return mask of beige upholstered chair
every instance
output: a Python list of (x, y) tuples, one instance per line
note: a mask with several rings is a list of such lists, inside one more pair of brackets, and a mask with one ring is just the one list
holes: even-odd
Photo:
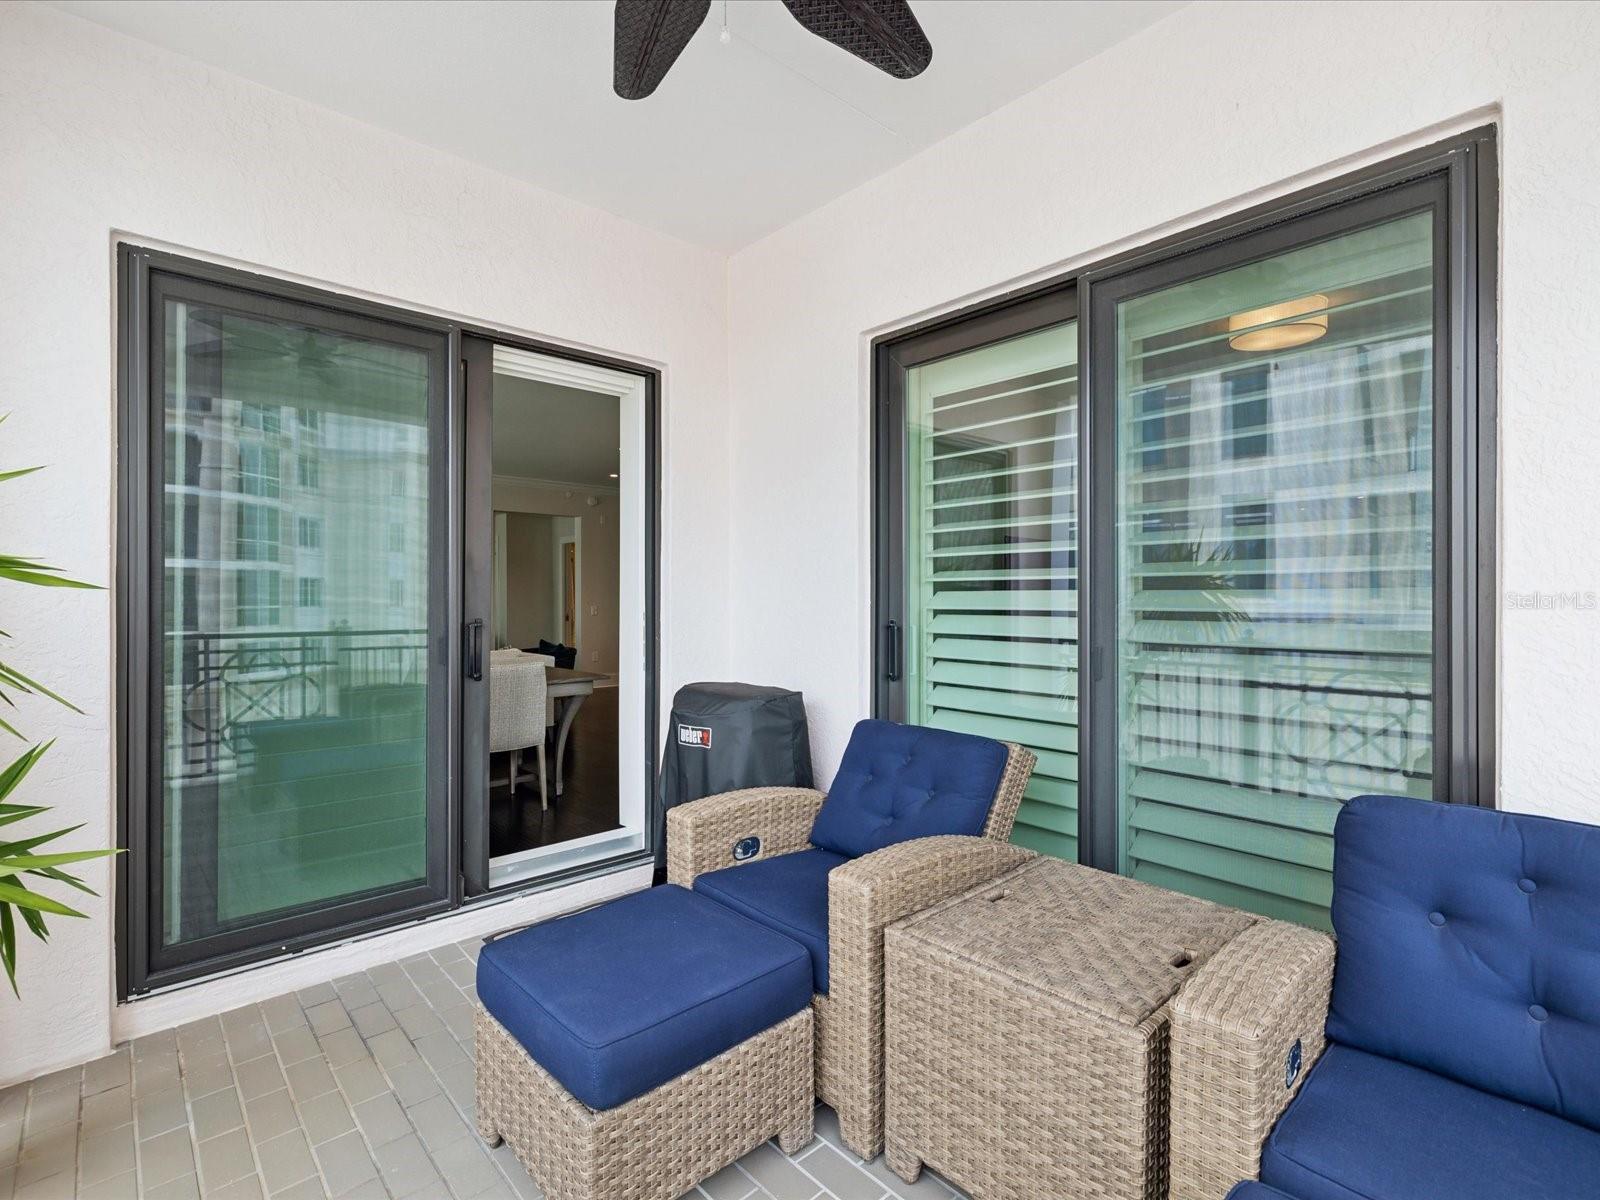
[(489, 749), (491, 754), (510, 752), (509, 787), (514, 794), (521, 779), (521, 756), (525, 749), (534, 748), (538, 763), (538, 782), (542, 809), (548, 809), (548, 791), (545, 749), (547, 694), (546, 665), (541, 656), (521, 655), (514, 659), (508, 656), (497, 658), (492, 655), (490, 666), (490, 710)]
[[(1034, 856), (1007, 841), (1036, 755), (1021, 746), (1005, 744), (1004, 764), (980, 836), (928, 836), (898, 842), (839, 862), (826, 872), (826, 947), (828, 988), (813, 995), (816, 1096), (837, 1110), (844, 1139), (862, 1158), (874, 1158), (883, 1146), (884, 1064), (883, 930), (891, 923), (995, 877)], [(826, 796), (820, 790), (766, 786), (715, 795), (670, 809), (667, 815), (668, 879), (688, 888), (702, 875), (812, 850), (812, 829)]]

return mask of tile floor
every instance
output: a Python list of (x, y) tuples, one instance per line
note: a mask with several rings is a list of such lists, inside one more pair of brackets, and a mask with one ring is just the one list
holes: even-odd
[[(0, 1091), (0, 1200), (148, 1200), (335, 1197), (434, 1200), (538, 1200), (539, 1191), (506, 1147), (486, 1151), (472, 1129), (473, 1085), (471, 1006), (477, 940), (409, 958), (126, 1044), (108, 1057)], [(769, 1142), (707, 1181), (682, 1200), (949, 1200), (959, 1194), (930, 1173), (908, 1188), (877, 1161), (865, 1164), (843, 1147), (832, 1111), (818, 1109), (818, 1138), (791, 1160)]]

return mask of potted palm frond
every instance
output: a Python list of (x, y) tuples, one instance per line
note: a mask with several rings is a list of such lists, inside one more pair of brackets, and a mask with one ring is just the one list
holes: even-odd
[[(48, 916), (82, 917), (86, 915), (37, 889), (58, 883), (92, 895), (96, 894), (80, 877), (66, 870), (67, 866), (117, 853), (110, 849), (59, 851), (49, 845), (82, 827), (72, 826), (41, 833), (19, 830), (20, 824), (50, 812), (48, 806), (13, 803), (12, 797), (52, 743), (32, 745), (0, 772), (0, 962), (15, 995), (20, 995), (16, 982), (18, 918), (41, 941), (48, 940)], [(29, 557), (0, 553), (0, 580), (28, 586), (90, 588), (95, 585), (68, 578), (60, 570)], [(0, 704), (15, 712), (17, 696), (38, 696), (80, 713), (69, 701), (8, 664), (0, 660)], [(0, 482), (10, 482), (41, 468), (32, 467), (0, 472)], [(0, 730), (23, 741), (23, 735), (11, 721), (0, 715)]]

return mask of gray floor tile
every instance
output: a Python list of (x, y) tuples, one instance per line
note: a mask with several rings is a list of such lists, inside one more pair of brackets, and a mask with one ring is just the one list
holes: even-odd
[(314, 1153), (321, 1166), (326, 1186), (332, 1195), (340, 1196), (366, 1181), (377, 1177), (378, 1170), (360, 1133), (352, 1131), (314, 1147)]
[(43, 1092), (36, 1090), (30, 1095), (23, 1127), (25, 1137), (31, 1137), (61, 1125), (76, 1122), (78, 1117), (79, 1097), (76, 1088), (61, 1087)]
[(315, 1056), (321, 1052), (321, 1047), (316, 1037), (308, 1026), (302, 1025), (275, 1036), (274, 1041), (278, 1058), (283, 1065), (288, 1066)]
[(84, 1069), (82, 1093), (85, 1098), (116, 1087), (131, 1085), (131, 1051), (125, 1046), (110, 1054), (87, 1064)]
[(430, 1195), (435, 1194), (441, 1185), (438, 1173), (416, 1134), (409, 1134), (379, 1147), (375, 1153), (382, 1179), (396, 1200), (420, 1193)]
[(448, 977), (442, 975), (437, 979), (417, 983), (418, 990), (433, 1008), (440, 1010), (465, 1002), (465, 997), (460, 987)]
[(270, 1033), (274, 1035), (278, 1035), (307, 1024), (307, 1018), (297, 998), (290, 993), (264, 1001), (260, 1007)]
[(335, 997), (324, 1003), (312, 1006), (305, 1010), (307, 1019), (313, 1031), (319, 1035), (327, 1034), (350, 1025), (350, 1019), (344, 1007)]
[[(136, 1175), (131, 1171), (93, 1185), (82, 1187), (77, 1194), (77, 1200), (127, 1200), (138, 1195)], [(0, 1186), (0, 1195), (8, 1195)]]
[(827, 1143), (823, 1141), (797, 1160), (800, 1167), (827, 1189), (830, 1195), (842, 1200), (880, 1200), (886, 1190), (881, 1184)]
[[(88, 1136), (107, 1131), (132, 1122), (133, 1118), (133, 1105), (130, 1085), (125, 1084), (84, 1097), (80, 1113), (80, 1127), (82, 1136)], [(6, 1162), (4, 1126), (0, 1126), (0, 1163)]]
[(363, 1038), (369, 1038), (385, 1031), (396, 1027), (396, 1021), (386, 1006), (378, 999), (372, 1003), (351, 1009), (350, 1014), (354, 1026)]
[(236, 1065), (235, 1072), (238, 1093), (247, 1101), (287, 1086), (284, 1074), (276, 1058), (270, 1054)]
[(375, 1036), (367, 1041), (368, 1049), (376, 1060), (386, 1071), (391, 1067), (415, 1060), (419, 1057), (414, 1045), (401, 1029), (392, 1029)]
[(396, 1013), (406, 1008), (424, 1003), (422, 996), (410, 979), (403, 977), (377, 983), (377, 991), (382, 1002), (392, 1011)]
[(207, 1187), (206, 1200), (262, 1200), (265, 1194), (260, 1180), (257, 1175), (252, 1174), (219, 1188)]
[(319, 1176), (314, 1175), (286, 1188), (272, 1193), (272, 1200), (327, 1200), (328, 1194)]
[(325, 1058), (317, 1057), (309, 1059), (286, 1068), (285, 1072), (290, 1090), (297, 1104), (303, 1105), (309, 1100), (334, 1089), (337, 1083)]
[(188, 1113), (182, 1088), (175, 1080), (174, 1085), (164, 1090), (142, 1097), (135, 1102), (135, 1116), (140, 1140), (144, 1140), (184, 1125), (188, 1122)]
[(812, 1200), (822, 1188), (818, 1183), (777, 1150), (771, 1143), (765, 1143), (738, 1161), (739, 1165), (748, 1173), (776, 1200)]
[(191, 1058), (203, 1057), (225, 1052), (225, 1041), (220, 1020), (216, 1017), (207, 1017), (182, 1026), (177, 1031), (177, 1043), (180, 1056), (186, 1067)]
[(441, 1093), (439, 1081), (428, 1066), (419, 1059), (385, 1069), (393, 1092), (405, 1108)]
[[(22, 1138), (22, 1119), (18, 1119), (0, 1122), (0, 1167), (8, 1167), (15, 1163), (19, 1152)], [(110, 1126), (102, 1123), (89, 1132), (97, 1132)], [(0, 1191), (0, 1197), (5, 1194)]]
[(436, 1012), (430, 1007), (424, 1004), (419, 1004), (399, 1011), (394, 1014), (397, 1022), (407, 1037), (413, 1041), (424, 1036), (445, 1030), (445, 1026)]
[(460, 1062), (436, 1072), (439, 1081), (446, 1093), (462, 1112), (470, 1114), (475, 1108), (475, 1069), (473, 1063), (467, 1058)]
[(332, 1066), (337, 1067), (369, 1056), (365, 1042), (355, 1028), (347, 1026), (319, 1038), (323, 1055)]
[(81, 1184), (92, 1184), (135, 1169), (135, 1141), (131, 1124), (108, 1131), (91, 1135), (82, 1139), (80, 1147), (79, 1180)]
[(147, 1189), (193, 1172), (195, 1168), (190, 1130), (185, 1126), (139, 1142), (138, 1150), (142, 1185)]
[(25, 1082), (0, 1089), (0, 1123), (23, 1120), (27, 1102), (28, 1086)]
[(374, 983), (364, 974), (358, 974), (343, 977), (335, 981), (335, 988), (339, 998), (348, 1011), (377, 1002), (379, 998)]
[(389, 1084), (375, 1062), (369, 1059), (363, 1059), (335, 1069), (335, 1076), (348, 1101), (355, 1104), (389, 1092)]
[(470, 1200), (503, 1179), (474, 1136), (454, 1141), (436, 1151), (429, 1151), (435, 1164), (454, 1196), (461, 1200)]
[(337, 1200), (390, 1200), (390, 1194), (379, 1179), (373, 1178), (346, 1191), (338, 1194)]
[(201, 1195), (197, 1177), (191, 1173), (155, 1187), (148, 1187), (143, 1194), (145, 1200), (200, 1200)]
[(299, 1128), (298, 1116), (291, 1096), (287, 1089), (280, 1089), (263, 1096), (248, 1100), (244, 1104), (249, 1133), (253, 1143), (262, 1143)]
[(908, 1184), (893, 1174), (881, 1156), (862, 1168), (888, 1189), (890, 1195), (901, 1200), (948, 1200), (955, 1193), (933, 1172), (924, 1168), (916, 1184)]
[(389, 1142), (412, 1134), (413, 1130), (409, 1120), (393, 1095), (388, 1093), (382, 1093), (354, 1106), (352, 1111), (354, 1119), (371, 1146), (381, 1148)]
[(259, 1144), (256, 1149), (262, 1178), (269, 1193), (274, 1194), (316, 1174), (316, 1165), (304, 1135), (298, 1129)]
[(308, 1139), (314, 1146), (352, 1132), (356, 1129), (356, 1124), (341, 1094), (336, 1089), (318, 1096), (300, 1105), (301, 1122), (307, 1133)]
[(732, 1164), (700, 1183), (700, 1190), (711, 1200), (747, 1200), (758, 1188), (753, 1179), (736, 1164)]
[(453, 1142), (469, 1135), (468, 1127), (450, 1100), (443, 1095), (435, 1095), (407, 1109), (406, 1113), (426, 1148), (432, 1153)]
[(62, 1125), (33, 1137), (24, 1136), (15, 1167), (15, 1185), (19, 1190), (22, 1186), (75, 1169), (77, 1137), (75, 1126)]
[(469, 1062), (454, 1036), (441, 1026), (438, 1032), (417, 1038), (414, 1044), (421, 1057), (438, 1073), (445, 1068)]
[(191, 1101), (234, 1086), (233, 1067), (225, 1051), (185, 1060), (182, 1069), (182, 1080), (185, 1091)]
[(236, 1089), (229, 1088), (206, 1096), (191, 1102), (191, 1120), (196, 1140), (203, 1141), (239, 1128), (244, 1124), (243, 1112)]
[(332, 983), (322, 983), (301, 990), (298, 994), (299, 1003), (308, 1010), (317, 1005), (325, 1003), (336, 998), (336, 993)]
[(213, 1189), (255, 1173), (256, 1165), (250, 1142), (244, 1130), (237, 1128), (232, 1131), (198, 1143), (200, 1173), (204, 1182), (206, 1194), (210, 1195)]

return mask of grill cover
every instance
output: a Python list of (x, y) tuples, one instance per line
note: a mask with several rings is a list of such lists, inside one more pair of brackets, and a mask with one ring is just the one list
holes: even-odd
[(753, 786), (814, 786), (803, 696), (799, 691), (740, 683), (707, 682), (685, 685), (675, 694), (667, 729), (659, 786), (660, 810), (656, 847), (656, 877), (664, 879), (666, 858), (665, 819), (668, 808), (713, 794)]

